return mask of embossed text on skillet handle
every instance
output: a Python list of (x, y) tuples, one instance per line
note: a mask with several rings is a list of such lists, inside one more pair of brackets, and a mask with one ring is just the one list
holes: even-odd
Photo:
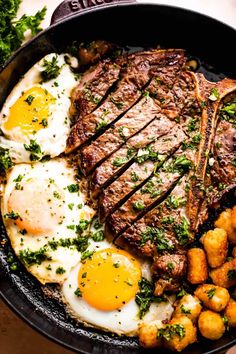
[(52, 16), (51, 21), (51, 25), (64, 19), (69, 16), (74, 15), (74, 14), (85, 10), (92, 7), (104, 7), (110, 4), (114, 3), (118, 3), (122, 2), (127, 3), (132, 3), (137, 1), (135, 0), (64, 0), (55, 10)]

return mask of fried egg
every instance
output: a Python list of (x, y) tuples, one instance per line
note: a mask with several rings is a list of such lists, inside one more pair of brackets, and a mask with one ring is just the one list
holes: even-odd
[[(89, 247), (90, 257), (76, 265), (62, 286), (62, 294), (64, 301), (67, 305), (71, 314), (80, 321), (88, 325), (119, 334), (125, 334), (131, 336), (137, 335), (138, 329), (141, 322), (139, 315), (139, 307), (135, 301), (135, 296), (139, 289), (139, 282), (142, 276), (151, 279), (150, 268), (150, 264), (146, 261), (136, 258), (128, 252), (115, 248), (113, 244), (104, 239), (104, 241), (91, 244)], [(167, 302), (157, 303), (152, 303), (149, 310), (141, 321), (147, 322), (158, 319), (163, 320), (169, 319), (173, 311), (173, 297), (170, 297)]]
[[(14, 88), (8, 97), (2, 109), (0, 116), (0, 128), (4, 135), (0, 137), (0, 145), (4, 148), (8, 148), (11, 159), (15, 163), (27, 162), (39, 160), (45, 155), (55, 157), (64, 152), (70, 128), (69, 110), (70, 104), (70, 96), (71, 90), (76, 86), (76, 77), (72, 72), (70, 67), (65, 60), (65, 54), (57, 54), (51, 53), (34, 65), (24, 76)], [(43, 74), (45, 71), (45, 63), (53, 63), (59, 76), (43, 82)]]
[(13, 167), (7, 176), (6, 182), (3, 193), (1, 211), (5, 226), (12, 246), (16, 254), (30, 272), (42, 283), (52, 282), (61, 283), (66, 279), (70, 272), (71, 268), (77, 264), (80, 258), (80, 254), (86, 239), (84, 235), (88, 230), (90, 222), (94, 215), (94, 210), (86, 204), (86, 197), (80, 190), (80, 183), (75, 178), (77, 171), (67, 165), (67, 160), (60, 158), (59, 158), (42, 163), (38, 162), (34, 164), (20, 164)]

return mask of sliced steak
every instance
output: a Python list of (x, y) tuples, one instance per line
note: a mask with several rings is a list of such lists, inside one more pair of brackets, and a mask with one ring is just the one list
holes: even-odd
[(172, 67), (172, 81), (185, 62), (185, 55), (183, 50), (158, 50), (160, 51), (140, 52), (142, 53), (133, 54), (129, 56), (126, 70), (123, 74), (123, 78), (119, 82), (115, 91), (111, 93), (103, 103), (92, 113), (79, 120), (73, 127), (68, 138), (66, 151), (67, 153), (79, 147), (87, 141), (108, 127), (110, 123), (111, 123), (124, 114), (141, 96), (140, 90), (150, 81), (153, 76), (160, 75), (166, 73), (167, 67)]
[(83, 148), (81, 152), (81, 169), (84, 175), (88, 175), (95, 167), (98, 164), (108, 157), (122, 145), (123, 145), (125, 141), (134, 135), (143, 128), (151, 121), (157, 116), (161, 109), (150, 96), (145, 97), (134, 106), (119, 120), (109, 129), (102, 135), (89, 145)]
[(187, 176), (183, 176), (174, 188), (164, 201), (146, 214), (126, 230), (120, 237), (127, 242), (140, 253), (145, 256), (152, 257), (158, 254), (163, 254), (163, 252), (179, 254), (183, 254), (183, 246), (192, 239), (191, 233), (189, 228), (188, 217), (186, 210), (186, 208), (188, 201), (188, 190), (189, 184)]
[(156, 119), (149, 124), (149, 125), (136, 135), (130, 139), (117, 151), (112, 155), (98, 167), (97, 167), (92, 176), (91, 181), (90, 187), (92, 192), (93, 197), (96, 198), (100, 191), (108, 185), (119, 175), (120, 175), (129, 164), (132, 163), (133, 159), (137, 154), (139, 149), (147, 146), (156, 139), (163, 135), (167, 134), (172, 127), (175, 123), (170, 121), (166, 117), (161, 114), (159, 114)]
[(97, 106), (109, 89), (114, 83), (118, 79), (120, 71), (120, 66), (108, 59), (100, 62), (96, 66), (91, 68), (83, 74), (82, 78), (78, 86), (73, 89), (71, 96), (71, 101), (70, 114), (75, 123), (79, 119), (80, 119), (92, 112)]
[(175, 125), (169, 133), (161, 137), (146, 147), (140, 150), (134, 160), (135, 160), (133, 164), (115, 181), (104, 190), (99, 201), (100, 220), (102, 221), (125, 199), (132, 195), (138, 187), (146, 181), (154, 172), (157, 167), (164, 163), (164, 162), (174, 151), (178, 149), (180, 145), (187, 137), (179, 126)]
[(192, 160), (194, 160), (194, 155), (193, 151), (183, 153), (183, 149), (179, 149), (179, 151), (163, 165), (160, 169), (156, 171), (154, 176), (152, 177), (121, 206), (114, 212), (110, 216), (107, 220), (109, 228), (115, 236), (119, 235), (123, 232), (145, 213), (159, 203), (163, 198), (174, 186), (183, 174), (187, 173), (192, 166)]

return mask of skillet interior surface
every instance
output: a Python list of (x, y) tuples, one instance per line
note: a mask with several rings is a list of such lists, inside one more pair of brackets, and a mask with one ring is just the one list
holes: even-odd
[[(79, 42), (89, 41), (101, 38), (123, 46), (145, 48), (160, 46), (168, 48), (184, 48), (194, 57), (201, 58), (201, 65), (199, 70), (203, 72), (209, 80), (217, 81), (225, 76), (236, 79), (236, 69), (234, 57), (230, 50), (236, 38), (236, 31), (229, 27), (217, 21), (202, 15), (186, 10), (165, 6), (145, 4), (121, 4), (117, 5), (110, 5), (105, 8), (97, 8), (91, 9), (63, 21), (44, 31), (14, 54), (0, 74), (0, 108), (13, 87), (24, 73), (37, 61), (49, 52), (63, 52), (67, 46), (75, 40)], [(56, 341), (74, 350), (81, 351), (86, 353), (133, 354), (142, 352), (135, 339), (121, 338), (92, 329), (83, 328), (67, 315), (63, 306), (54, 299), (45, 296), (39, 283), (19, 264), (18, 270), (14, 272), (10, 271), (8, 259), (12, 251), (8, 243), (4, 226), (1, 221), (0, 240), (0, 292), (7, 303), (32, 326)], [(220, 341), (211, 343), (204, 340), (182, 353), (186, 354), (207, 354), (219, 352), (233, 344), (236, 332), (231, 332), (226, 334)]]

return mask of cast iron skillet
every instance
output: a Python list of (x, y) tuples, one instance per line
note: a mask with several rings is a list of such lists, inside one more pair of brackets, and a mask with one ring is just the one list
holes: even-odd
[[(147, 48), (154, 47), (158, 44), (167, 48), (186, 48), (191, 55), (201, 58), (202, 65), (199, 70), (204, 71), (209, 80), (217, 80), (226, 76), (236, 79), (236, 71), (235, 58), (232, 52), (232, 47), (236, 40), (236, 31), (226, 25), (206, 16), (191, 11), (173, 7), (150, 4), (138, 4), (126, 1), (113, 3), (112, 0), (67, 0), (60, 5), (55, 12), (52, 19), (52, 26), (40, 34), (16, 52), (6, 64), (0, 74), (0, 108), (5, 99), (19, 79), (32, 65), (47, 53), (55, 51), (60, 52), (64, 51), (70, 41), (76, 40), (80, 42), (98, 39), (106, 39), (124, 46)], [(39, 283), (18, 263), (18, 271), (12, 272), (9, 267), (9, 252), (13, 252), (7, 240), (5, 246), (0, 247), (0, 293), (7, 304), (33, 327), (57, 342), (73, 350), (87, 353), (100, 354), (135, 354), (143, 352), (135, 339), (121, 338), (100, 332), (96, 330), (83, 328), (67, 315), (62, 305), (52, 298), (45, 296)], [(210, 354), (222, 352), (236, 342), (235, 337), (236, 332), (229, 332), (219, 342), (202, 341), (183, 352), (187, 354)], [(5, 243), (6, 235), (2, 222), (0, 222), (0, 242)], [(13, 256), (13, 261), (18, 262)]]

